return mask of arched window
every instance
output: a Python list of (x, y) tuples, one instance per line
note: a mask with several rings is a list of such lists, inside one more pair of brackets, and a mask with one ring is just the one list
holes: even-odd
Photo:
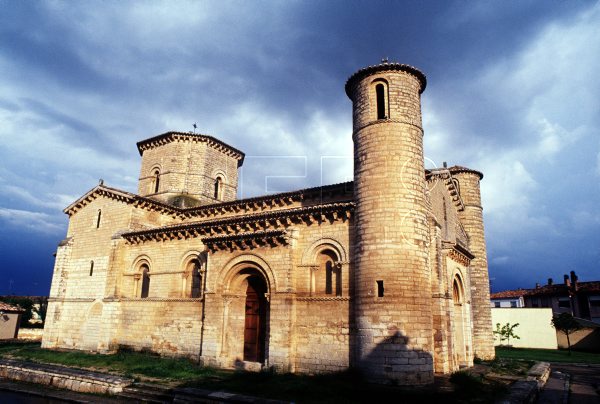
[(147, 264), (142, 264), (140, 268), (141, 274), (141, 292), (140, 297), (143, 298), (147, 298), (149, 293), (150, 279), (149, 272), (149, 268)]
[(94, 261), (92, 261), (94, 260), (90, 261), (90, 267), (89, 276), (92, 276), (93, 275), (94, 265)]
[(194, 259), (188, 263), (188, 269), (190, 272), (191, 279), (190, 281), (191, 285), (190, 296), (192, 298), (200, 298), (202, 294), (201, 295), (202, 289), (202, 283), (201, 264), (198, 259)]
[(214, 188), (214, 198), (219, 201), (223, 199), (223, 178), (219, 176), (215, 179)]
[(380, 83), (375, 86), (376, 93), (377, 113), (377, 119), (387, 119), (387, 107), (386, 103), (385, 84)]
[(462, 299), (463, 301), (462, 294), (462, 288), (460, 284), (460, 280), (457, 278), (455, 278), (453, 284), (453, 302), (458, 305), (458, 304), (462, 304)]
[(156, 168), (153, 172), (153, 193), (158, 193), (160, 188), (160, 171), (157, 169)]
[(101, 209), (98, 209), (97, 213), (96, 228), (99, 228), (101, 223)]
[(317, 258), (318, 270), (317, 268), (316, 290), (328, 295), (341, 296), (341, 275), (339, 266), (337, 264), (337, 256), (331, 250), (325, 250), (320, 252)]

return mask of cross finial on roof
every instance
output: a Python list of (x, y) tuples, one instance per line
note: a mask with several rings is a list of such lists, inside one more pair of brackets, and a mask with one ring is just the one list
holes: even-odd
[(388, 57), (385, 57), (381, 59), (381, 63), (385, 63), (385, 64), (389, 63)]

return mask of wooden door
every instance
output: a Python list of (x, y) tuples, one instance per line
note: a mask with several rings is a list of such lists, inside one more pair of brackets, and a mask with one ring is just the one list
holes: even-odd
[(246, 293), (245, 316), (244, 343), (244, 361), (260, 362), (264, 362), (265, 331), (266, 319), (266, 301), (264, 297), (264, 291), (261, 295), (260, 288), (256, 287), (255, 282), (249, 282)]

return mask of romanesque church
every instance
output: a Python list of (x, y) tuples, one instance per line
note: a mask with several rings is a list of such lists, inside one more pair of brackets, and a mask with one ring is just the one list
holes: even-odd
[(136, 143), (142, 160), (137, 195), (100, 183), (63, 210), (70, 217), (67, 235), (58, 246), (42, 347), (111, 352), (123, 347), (197, 359), (204, 364), (226, 368), (269, 369), (285, 372), (320, 373), (356, 368), (374, 382), (414, 385), (432, 383), (434, 373), (448, 373), (473, 364), (473, 359), (494, 357), (486, 250), (480, 192), (481, 172), (460, 166), (424, 170), (423, 137), (420, 97), (426, 86), (426, 75), (410, 65), (384, 62), (358, 70), (346, 81), (345, 90), (353, 105), (354, 181), (246, 199), (237, 199), (238, 173), (245, 153), (209, 135), (169, 132)]

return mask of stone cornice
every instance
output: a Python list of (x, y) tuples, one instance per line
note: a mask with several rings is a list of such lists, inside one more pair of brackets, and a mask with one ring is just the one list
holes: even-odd
[(144, 197), (124, 191), (113, 188), (100, 184), (95, 187), (64, 209), (63, 212), (71, 216), (84, 207), (99, 197), (104, 197), (145, 209), (155, 211), (175, 217), (179, 214), (180, 209), (157, 201), (149, 198)]
[(310, 188), (270, 195), (256, 197), (190, 208), (182, 209), (182, 214), (186, 217), (204, 217), (209, 218), (220, 214), (231, 213), (276, 207), (288, 206), (295, 202), (300, 202), (313, 199), (321, 200), (327, 197), (341, 196), (348, 200), (353, 200), (353, 182), (340, 183)]
[(350, 301), (350, 297), (346, 296), (299, 296), (295, 298), (298, 301)]
[(364, 78), (377, 73), (389, 71), (400, 71), (408, 73), (417, 78), (421, 84), (419, 93), (421, 93), (425, 90), (427, 82), (425, 74), (416, 68), (406, 64), (383, 62), (377, 65), (372, 65), (359, 70), (349, 77), (345, 85), (345, 91), (348, 97), (352, 99), (353, 88), (356, 83)]
[[(455, 184), (452, 180), (452, 175), (449, 170), (444, 168), (428, 170), (426, 172), (426, 180), (431, 183), (435, 182), (439, 182), (443, 184), (446, 188), (452, 200), (458, 211), (463, 211), (465, 206), (458, 190)], [(429, 190), (433, 187), (429, 186)]]
[(412, 126), (416, 128), (420, 131), (421, 135), (423, 134), (423, 129), (420, 121), (416, 122), (408, 119), (393, 119), (387, 118), (385, 119), (380, 119), (373, 121), (371, 121), (358, 128), (354, 129), (352, 135), (352, 140), (356, 142), (356, 137), (358, 133), (367, 127), (375, 125), (388, 124), (404, 124)]
[(179, 224), (152, 229), (123, 233), (121, 236), (131, 243), (136, 244), (148, 241), (163, 241), (175, 239), (184, 239), (200, 237), (215, 238), (223, 235), (250, 234), (254, 232), (285, 229), (295, 224), (308, 224), (326, 222), (345, 221), (349, 219), (354, 209), (354, 202), (340, 202), (306, 207), (287, 209), (199, 222)]
[(227, 144), (212, 136), (207, 135), (179, 132), (170, 131), (139, 142), (137, 144), (138, 150), (141, 156), (145, 150), (151, 149), (173, 142), (180, 141), (203, 142), (214, 149), (218, 150), (238, 160), (238, 167), (242, 165), (245, 156), (243, 152)]
[(459, 244), (454, 244), (450, 242), (442, 242), (442, 246), (447, 252), (447, 256), (454, 261), (466, 267), (470, 265), (471, 260), (476, 257), (467, 249)]
[(223, 250), (227, 251), (253, 249), (266, 246), (271, 247), (289, 245), (290, 237), (287, 231), (281, 230), (269, 230), (267, 231), (261, 231), (253, 233), (245, 233), (233, 235), (210, 237), (206, 237), (201, 239), (204, 245), (212, 252)]
[(294, 203), (311, 200), (321, 200), (338, 196), (345, 200), (353, 200), (353, 182), (342, 183), (310, 188), (294, 191), (213, 204), (189, 208), (180, 208), (157, 201), (151, 198), (144, 197), (101, 184), (93, 188), (62, 211), (71, 216), (97, 198), (102, 196), (110, 199), (117, 200), (144, 209), (157, 212), (181, 219), (196, 217), (201, 218), (213, 218), (223, 214), (243, 212), (289, 206)]

